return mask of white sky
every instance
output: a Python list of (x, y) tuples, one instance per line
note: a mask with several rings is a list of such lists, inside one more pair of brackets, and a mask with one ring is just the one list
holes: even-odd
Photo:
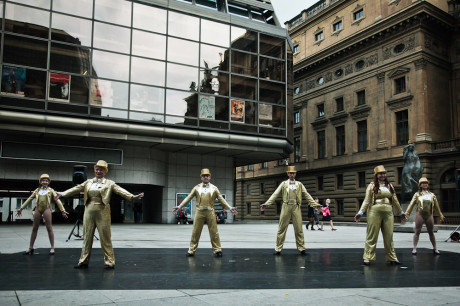
[(276, 14), (283, 28), (284, 27), (284, 23), (300, 13), (301, 11), (310, 7), (320, 0), (270, 0), (273, 6)]

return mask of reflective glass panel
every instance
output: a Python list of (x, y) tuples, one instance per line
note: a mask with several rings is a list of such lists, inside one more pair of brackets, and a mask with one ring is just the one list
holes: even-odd
[(228, 96), (229, 92), (229, 74), (218, 71), (213, 70), (213, 71), (206, 69), (200, 69), (200, 76), (201, 80), (200, 85), (200, 92), (205, 93), (217, 94), (222, 95)]
[(95, 7), (94, 18), (98, 20), (109, 22), (116, 24), (127, 26), (131, 26), (131, 1), (119, 0), (95, 0)]
[(165, 82), (165, 62), (158, 61), (140, 58), (132, 57), (131, 64), (131, 82), (135, 82), (140, 83), (152, 85), (164, 86)]
[(248, 75), (253, 76), (257, 76), (258, 70), (257, 55), (246, 53), (235, 51), (231, 51), (231, 71), (235, 73)]
[(18, 5), (7, 3), (5, 9), (5, 31), (8, 31), (36, 37), (48, 38), (49, 26), (49, 21), (50, 13), (46, 11), (35, 9)]
[(136, 112), (130, 111), (129, 114), (129, 119), (131, 120), (148, 121), (153, 122), (160, 123), (164, 122), (164, 115), (159, 114), (155, 114), (140, 112)]
[(166, 116), (166, 123), (171, 124), (180, 125), (193, 126), (197, 126), (197, 122), (199, 122), (195, 119), (187, 118), (168, 116)]
[(22, 3), (26, 2), (27, 5), (34, 6), (38, 7), (43, 8), (49, 9), (50, 7), (50, 0), (26, 0), (28, 1), (22, 0), (10, 0), (11, 2), (15, 2)]
[(42, 68), (46, 68), (47, 64), (47, 57), (48, 43), (45, 41), (14, 36), (5, 34), (3, 50), (3, 62), (22, 65)]
[(91, 115), (95, 116), (99, 116), (109, 118), (116, 118), (127, 119), (128, 117), (128, 112), (126, 111), (118, 110), (114, 109), (102, 108), (91, 107), (90, 112)]
[(76, 1), (62, 0), (53, 0), (53, 10), (56, 11), (64, 12), (69, 14), (76, 15), (88, 18), (92, 18), (93, 8), (93, 0), (80, 0)]
[(266, 55), (268, 56), (280, 58), (284, 58), (285, 48), (285, 39), (271, 36), (263, 34), (260, 34), (260, 54)]
[(72, 17), (60, 14), (53, 13), (52, 20), (52, 30), (51, 36), (52, 40), (56, 40), (75, 44), (80, 45), (91, 46), (91, 40), (92, 24), (90, 20)]
[(93, 53), (93, 60), (92, 65), (93, 71), (93, 75), (101, 77), (121, 80), (128, 81), (129, 71), (129, 56), (94, 50)]
[(164, 113), (164, 101), (165, 91), (163, 88), (159, 88), (146, 86), (132, 84), (130, 94), (130, 110), (135, 110), (140, 111), (147, 112)]
[[(153, 7), (136, 3), (133, 3), (134, 7), (133, 8), (134, 13), (133, 22), (133, 27), (161, 33), (166, 33), (166, 28), (167, 12), (166, 10)], [(152, 16), (156, 16), (153, 19)]]
[(215, 120), (228, 121), (229, 119), (229, 102), (228, 98), (218, 97), (210, 95), (200, 95), (198, 106), (198, 118), (201, 119)]
[(194, 93), (171, 90), (166, 90), (166, 113), (168, 114), (182, 116), (197, 117), (197, 106), (198, 94)]
[(199, 38), (199, 19), (195, 17), (169, 11), (168, 24), (168, 34), (171, 35), (187, 39), (198, 40)]
[(201, 67), (220, 70), (228, 71), (228, 48), (217, 47), (203, 44), (201, 44), (201, 50), (200, 57), (201, 55), (200, 65)]
[(257, 124), (257, 116), (256, 118), (257, 110), (257, 103), (241, 100), (235, 99), (230, 99), (230, 122), (249, 124)]
[(81, 74), (86, 75), (91, 71), (89, 66), (90, 60), (90, 52), (89, 48), (84, 48), (76, 46), (60, 44), (58, 43), (51, 43), (50, 64), (50, 69), (55, 70), (68, 72)]
[(224, 46), (224, 47), (228, 47), (229, 45), (230, 29), (229, 25), (224, 24), (211, 21), (202, 18), (201, 23), (201, 41), (207, 43)]
[(171, 87), (184, 90), (191, 91), (198, 91), (198, 68), (185, 66), (174, 64), (168, 63), (167, 70), (167, 87)]
[(130, 29), (112, 25), (95, 22), (94, 25), (94, 31), (93, 46), (96, 48), (125, 53), (129, 53), (130, 49)]
[(71, 77), (70, 75), (70, 98), (69, 102), (79, 104), (83, 104), (87, 105), (88, 103), (88, 99), (90, 91), (90, 82), (91, 82), (89, 78), (80, 77), (72, 75)]
[(173, 62), (177, 62), (190, 65), (198, 66), (199, 43), (168, 37), (168, 61)]
[(166, 49), (166, 36), (155, 34), (137, 30), (133, 30), (132, 47), (132, 54), (135, 55), (159, 59), (165, 59)]
[(260, 60), (260, 78), (264, 78), (270, 80), (280, 81), (284, 81), (285, 77), (285, 62), (282, 60), (278, 60), (270, 58), (262, 57), (261, 55)]
[(247, 30), (242, 28), (231, 26), (231, 47), (237, 49), (256, 53), (257, 51), (258, 42), (257, 33), (252, 31)]
[(261, 101), (273, 103), (278, 104), (285, 104), (285, 85), (266, 81), (260, 80), (259, 86), (260, 86), (259, 100)]
[(96, 79), (92, 79), (91, 88), (91, 105), (123, 109), (128, 109), (128, 83), (117, 82), (108, 80)]
[(14, 96), (36, 98), (41, 99), (45, 99), (46, 76), (46, 72), (37, 70), (10, 66), (6, 66), (4, 65), (2, 69), (1, 92), (2, 94), (6, 94)]
[(259, 125), (266, 126), (270, 127), (285, 128), (285, 108), (283, 107), (272, 105), (259, 103)]
[(257, 80), (255, 79), (248, 78), (237, 76), (232, 75), (231, 80), (231, 96), (234, 97), (238, 97), (240, 98), (256, 100), (257, 88)]

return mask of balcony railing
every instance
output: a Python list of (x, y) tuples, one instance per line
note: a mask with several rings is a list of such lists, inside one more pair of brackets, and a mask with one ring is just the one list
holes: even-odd
[(433, 153), (435, 151), (451, 151), (460, 150), (460, 138), (456, 139), (453, 139), (448, 141), (436, 142), (431, 143)]

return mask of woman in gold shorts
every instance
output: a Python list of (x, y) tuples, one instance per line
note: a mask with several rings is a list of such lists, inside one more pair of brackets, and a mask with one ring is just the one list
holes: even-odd
[(413, 239), (413, 246), (412, 255), (417, 255), (417, 246), (423, 224), (425, 224), (433, 247), (433, 251), (434, 255), (441, 255), (437, 248), (435, 237), (433, 232), (434, 222), (433, 213), (435, 209), (442, 222), (445, 218), (442, 213), (437, 199), (434, 193), (429, 191), (429, 182), (426, 177), (422, 177), (419, 181), (419, 191), (415, 193), (407, 209), (407, 215), (408, 217), (416, 205), (415, 232)]
[[(52, 215), (50, 206), (51, 202), (56, 195), (56, 192), (48, 186), (51, 180), (48, 174), (42, 174), (39, 179), (39, 183), (40, 185), (24, 203), (17, 212), (17, 216), (21, 216), (23, 210), (32, 200), (36, 199), (36, 207), (33, 213), (33, 227), (28, 250), (23, 255), (32, 255), (34, 252), (34, 243), (36, 239), (41, 218), (44, 218), (51, 246), (49, 255), (54, 255), (55, 252), (54, 247), (54, 233), (52, 227)], [(68, 214), (65, 210), (60, 200), (55, 201), (55, 202), (59, 208), (64, 218), (68, 218)]]

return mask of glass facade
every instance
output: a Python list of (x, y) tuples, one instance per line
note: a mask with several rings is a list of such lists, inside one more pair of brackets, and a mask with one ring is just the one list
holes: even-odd
[(288, 136), (287, 112), (287, 81), (293, 54), (288, 52), (287, 38), (274, 36), (257, 31), (151, 5), (122, 0), (81, 0), (76, 2), (64, 0), (32, 1), (0, 1), (2, 24), (1, 57), (0, 61), (2, 72), (0, 100), (0, 107), (32, 109), (39, 112), (122, 121), (133, 121), (148, 124), (175, 125), (231, 132), (271, 135), (284, 138)]

